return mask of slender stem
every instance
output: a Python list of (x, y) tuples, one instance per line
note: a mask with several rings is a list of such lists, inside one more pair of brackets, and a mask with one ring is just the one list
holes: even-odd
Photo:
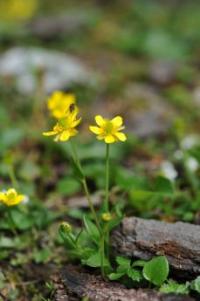
[(95, 209), (92, 201), (91, 198), (87, 183), (85, 175), (84, 175), (82, 167), (79, 159), (75, 145), (71, 140), (72, 155), (74, 162), (78, 167), (80, 170), (82, 174), (82, 178), (81, 180), (86, 196), (91, 212), (95, 221), (97, 227), (100, 233), (101, 233), (101, 229), (100, 225)]
[(17, 233), (15, 229), (15, 224), (12, 217), (11, 210), (9, 207), (7, 213), (8, 211), (8, 221), (11, 228), (11, 232), (12, 231), (14, 235), (17, 235)]
[(99, 222), (97, 217), (96, 212), (94, 208), (94, 206), (92, 202), (88, 188), (88, 186), (85, 178), (85, 176), (82, 180), (83, 187), (88, 201), (89, 206), (91, 211), (97, 227), (101, 234), (101, 230)]
[(101, 238), (101, 244), (100, 248), (101, 256), (101, 273), (103, 278), (105, 278), (104, 264), (105, 256), (105, 240), (104, 233), (103, 231)]
[(109, 210), (109, 182), (110, 178), (109, 163), (110, 159), (109, 152), (110, 149), (109, 144), (106, 144), (106, 176), (105, 193), (104, 209), (107, 213)]
[[(106, 144), (106, 161), (105, 172), (106, 176), (105, 191), (104, 209), (107, 212), (109, 212), (109, 195), (110, 177), (110, 145), (108, 144)], [(105, 239), (104, 237), (106, 244), (106, 253), (109, 259), (109, 231), (105, 231)]]
[(13, 167), (14, 166), (10, 166), (9, 169), (9, 176), (13, 187), (16, 188), (18, 187), (18, 184), (15, 174)]

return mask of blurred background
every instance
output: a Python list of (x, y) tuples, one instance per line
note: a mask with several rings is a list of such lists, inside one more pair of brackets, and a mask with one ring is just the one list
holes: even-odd
[[(94, 115), (101, 114), (106, 117), (112, 117), (118, 114), (123, 115), (128, 135), (127, 143), (114, 145), (111, 152), (113, 163), (111, 173), (111, 184), (114, 188), (111, 197), (114, 201), (119, 190), (120, 205), (127, 207), (127, 213), (146, 217), (154, 217), (171, 221), (182, 220), (199, 223), (200, 185), (199, 177), (200, 147), (198, 136), (200, 125), (200, 2), (189, 0), (84, 0), (0, 0), (0, 190), (13, 185), (29, 196), (31, 201), (24, 212), (16, 211), (14, 217), (20, 235), (14, 242), (6, 232), (9, 228), (0, 208), (0, 229), (4, 231), (0, 240), (0, 256), (7, 270), (7, 277), (12, 285), (8, 287), (0, 269), (0, 288), (4, 288), (5, 295), (10, 292), (10, 300), (40, 300), (41, 295), (37, 280), (44, 285), (45, 273), (49, 273), (47, 268), (42, 272), (41, 265), (49, 262), (59, 264), (66, 258), (56, 236), (57, 230), (57, 223), (68, 215), (79, 220), (82, 216), (82, 208), (87, 206), (82, 194), (80, 184), (76, 181), (74, 172), (67, 160), (68, 144), (56, 144), (50, 139), (44, 138), (41, 133), (52, 125), (46, 107), (47, 97), (55, 90), (73, 92), (77, 97), (83, 120), (78, 138), (79, 151), (95, 202), (99, 203), (99, 192), (104, 188), (104, 145), (95, 140), (88, 130), (88, 124), (94, 123)], [(184, 196), (177, 193), (172, 203), (164, 203), (159, 195), (147, 202), (147, 194), (141, 192), (158, 189), (151, 185), (158, 173), (175, 182), (176, 190), (187, 192)], [(24, 289), (13, 284), (13, 277), (22, 284), (28, 278), (31, 284)], [(135, 189), (140, 189), (140, 194), (128, 193)], [(187, 158), (183, 156), (182, 149), (187, 150)], [(198, 202), (193, 206), (191, 201), (195, 198)], [(169, 190), (163, 194), (169, 198)], [(51, 291), (51, 287), (47, 287), (47, 292)]]

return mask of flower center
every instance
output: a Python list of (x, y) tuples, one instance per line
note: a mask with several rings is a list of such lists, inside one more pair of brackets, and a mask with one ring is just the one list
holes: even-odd
[(110, 135), (108, 134), (112, 134), (113, 130), (113, 123), (112, 125), (111, 121), (106, 121), (105, 127), (104, 128), (105, 134)]
[(15, 199), (16, 197), (16, 193), (15, 192), (11, 192), (7, 194), (8, 200), (11, 201)]

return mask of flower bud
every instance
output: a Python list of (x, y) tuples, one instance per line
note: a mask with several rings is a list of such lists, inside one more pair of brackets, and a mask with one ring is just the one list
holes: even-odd
[(102, 220), (106, 222), (110, 222), (108, 221), (112, 220), (112, 215), (108, 212), (104, 213), (102, 215)]
[(67, 233), (68, 233), (72, 232), (72, 228), (70, 224), (66, 222), (62, 222), (61, 225), (62, 230)]

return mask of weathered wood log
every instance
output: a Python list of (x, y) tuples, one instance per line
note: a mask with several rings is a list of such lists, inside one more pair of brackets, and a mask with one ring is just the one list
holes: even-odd
[[(125, 288), (123, 285), (116, 282), (106, 281), (102, 280), (101, 276), (91, 275), (88, 271), (84, 271), (83, 269), (76, 266), (69, 265), (62, 269), (60, 278), (62, 282), (65, 286), (66, 291), (61, 294), (56, 294), (55, 301), (69, 301), (82, 300), (82, 298), (89, 298), (85, 300), (98, 301), (194, 301), (194, 299), (188, 296), (169, 294), (164, 294), (148, 289), (140, 289), (138, 290)], [(61, 283), (58, 287), (62, 287)], [(63, 288), (60, 290), (63, 291)]]
[(159, 221), (142, 219), (140, 218), (130, 217), (124, 219), (119, 227), (113, 231), (112, 238), (112, 246), (117, 253), (124, 256), (143, 259), (149, 259), (156, 255), (166, 255), (172, 268), (176, 273), (181, 274), (187, 277), (195, 276), (200, 274), (200, 226), (181, 222), (177, 222), (173, 224)]

